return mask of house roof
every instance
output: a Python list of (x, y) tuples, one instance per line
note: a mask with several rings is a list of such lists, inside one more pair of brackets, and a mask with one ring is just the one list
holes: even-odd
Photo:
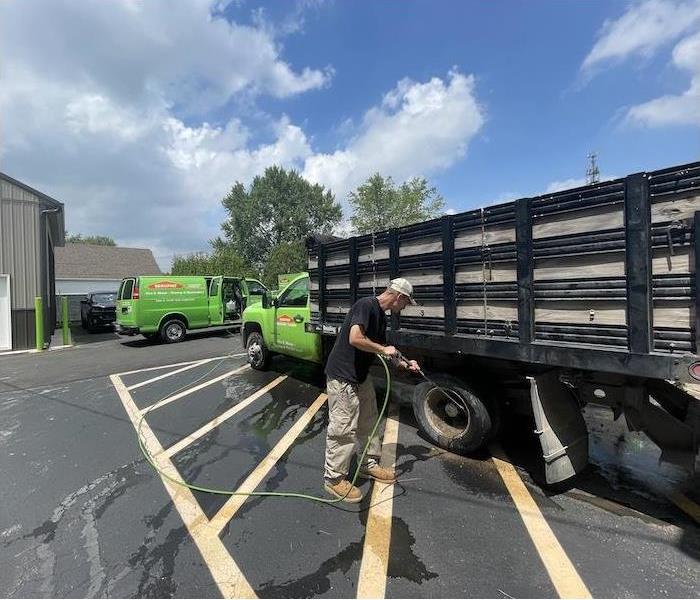
[(159, 275), (161, 272), (150, 249), (131, 248), (115, 246), (107, 246), (78, 243), (66, 243), (64, 247), (55, 248), (55, 279), (121, 279), (128, 276), (143, 275)]

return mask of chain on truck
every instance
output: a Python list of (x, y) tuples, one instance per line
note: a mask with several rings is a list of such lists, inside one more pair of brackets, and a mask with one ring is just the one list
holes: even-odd
[(244, 310), (242, 333), (252, 367), (266, 368), (274, 352), (322, 364), (349, 308), (358, 298), (381, 293), (391, 279), (401, 276), (411, 280), (419, 305), (392, 316), (386, 341), (423, 365), (428, 376), (419, 380), (399, 377), (392, 382), (392, 398), (411, 403), (420, 429), (436, 445), (461, 454), (476, 451), (497, 434), (501, 420), (514, 412), (533, 415), (548, 483), (558, 483), (577, 475), (588, 463), (588, 433), (582, 410), (588, 402), (606, 406), (633, 431), (643, 431), (661, 449), (661, 459), (694, 470), (700, 443), (700, 402), (694, 394), (693, 384), (700, 380), (700, 292), (695, 280), (700, 264), (700, 163), (693, 163), (442, 217), (431, 221), (347, 239), (313, 235), (307, 241), (308, 273), (297, 275), (280, 293)]

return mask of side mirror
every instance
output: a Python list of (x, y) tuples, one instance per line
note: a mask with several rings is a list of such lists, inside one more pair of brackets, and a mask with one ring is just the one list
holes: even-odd
[(266, 292), (264, 292), (261, 297), (261, 302), (263, 309), (267, 309), (270, 308), (270, 302), (271, 300), (269, 294)]

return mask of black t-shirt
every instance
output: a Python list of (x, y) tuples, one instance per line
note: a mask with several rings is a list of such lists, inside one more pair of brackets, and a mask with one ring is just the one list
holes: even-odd
[(371, 365), (374, 360), (375, 354), (362, 351), (351, 345), (349, 341), (350, 331), (353, 325), (361, 325), (366, 336), (372, 341), (382, 344), (386, 344), (386, 317), (380, 306), (376, 297), (369, 297), (358, 300), (351, 308), (345, 319), (328, 359), (325, 372), (329, 378), (336, 379), (351, 383), (363, 383), (366, 379)]

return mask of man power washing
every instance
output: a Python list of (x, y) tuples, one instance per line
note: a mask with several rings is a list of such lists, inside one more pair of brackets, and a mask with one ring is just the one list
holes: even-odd
[[(326, 492), (351, 503), (359, 503), (363, 497), (361, 491), (347, 480), (351, 460), (356, 444), (363, 449), (378, 417), (375, 392), (369, 370), (376, 354), (380, 354), (391, 360), (398, 353), (395, 347), (386, 345), (386, 310), (398, 313), (410, 304), (415, 304), (412, 285), (405, 278), (398, 278), (391, 281), (389, 286), (380, 296), (360, 299), (351, 308), (346, 317), (326, 365), (329, 423), (327, 432), (324, 479)], [(379, 461), (381, 446), (376, 434), (370, 442), (364, 462), (360, 468), (361, 476), (390, 484), (396, 480), (393, 469), (380, 466)], [(419, 371), (418, 362), (412, 361), (399, 361), (398, 365), (415, 372)]]

